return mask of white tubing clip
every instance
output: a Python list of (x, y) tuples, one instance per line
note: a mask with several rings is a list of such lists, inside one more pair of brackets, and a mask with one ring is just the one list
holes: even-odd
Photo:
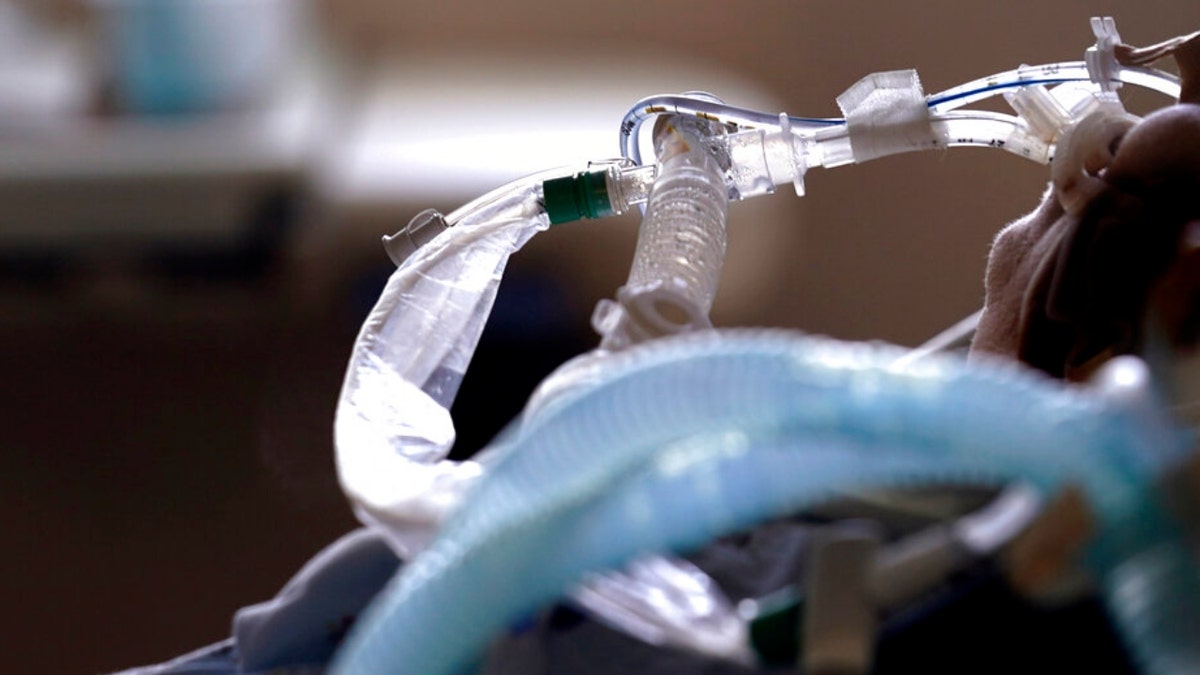
[(1121, 87), (1121, 83), (1117, 78), (1117, 73), (1119, 66), (1115, 54), (1115, 48), (1122, 43), (1120, 36), (1116, 29), (1115, 20), (1111, 17), (1092, 17), (1090, 21), (1093, 34), (1097, 38), (1094, 46), (1087, 49), (1085, 53), (1085, 61), (1091, 81), (1096, 84), (1105, 92), (1112, 92)]

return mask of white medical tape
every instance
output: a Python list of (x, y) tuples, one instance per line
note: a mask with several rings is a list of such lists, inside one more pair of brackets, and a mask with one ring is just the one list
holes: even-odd
[(927, 104), (916, 70), (900, 70), (872, 74), (858, 81), (836, 99), (845, 118), (855, 163), (880, 157), (915, 150), (929, 149), (939, 145), (938, 136), (933, 129)]

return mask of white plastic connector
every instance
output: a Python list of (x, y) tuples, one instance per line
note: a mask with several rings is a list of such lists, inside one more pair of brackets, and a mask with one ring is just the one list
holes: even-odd
[(632, 287), (626, 286), (619, 289), (616, 301), (607, 299), (599, 301), (592, 315), (591, 323), (596, 332), (604, 337), (603, 348), (614, 351), (669, 335), (712, 328), (711, 322), (691, 298), (686, 285), (680, 279), (668, 279)]
[(807, 169), (804, 150), (797, 148), (800, 139), (792, 133), (790, 117), (785, 113), (781, 112), (779, 116), (782, 141), (786, 141), (787, 157), (790, 161), (790, 166), (792, 173), (792, 180), (794, 189), (798, 197), (803, 197), (805, 193), (804, 177)]
[(1115, 21), (1112, 17), (1091, 17), (1091, 28), (1096, 40), (1095, 46), (1086, 49), (1085, 60), (1091, 80), (1102, 88), (1103, 92), (1115, 92), (1122, 84), (1116, 77), (1119, 66), (1115, 54), (1115, 48), (1123, 42), (1116, 28)]
[(781, 113), (779, 130), (751, 129), (725, 136), (723, 142), (730, 161), (728, 176), (731, 190), (730, 199), (744, 199), (755, 196), (773, 193), (776, 187), (788, 183), (792, 184), (798, 197), (805, 195), (804, 178), (807, 168), (802, 138), (793, 134), (790, 119), (786, 113)]
[(1138, 119), (1118, 109), (1103, 109), (1090, 114), (1064, 131), (1057, 145), (1056, 155), (1051, 170), (1051, 176), (1060, 203), (1067, 212), (1076, 216), (1081, 215), (1089, 202), (1104, 190), (1105, 184), (1101, 177), (1102, 172), (1111, 164), (1115, 157), (1115, 149), (1122, 136), (1137, 123)]
[(383, 235), (382, 240), (383, 246), (389, 257), (395, 265), (399, 266), (418, 249), (446, 230), (449, 226), (444, 216), (435, 209), (426, 209), (413, 217), (406, 227), (392, 235)]
[(1043, 85), (1029, 85), (1004, 94), (1004, 98), (1024, 121), (1032, 135), (1047, 143), (1051, 143), (1072, 120), (1070, 113)]
[(1118, 98), (1111, 96), (1101, 99), (1097, 94), (1094, 84), (1080, 82), (1068, 82), (1055, 87), (1050, 91), (1053, 96), (1067, 113), (1072, 123), (1083, 119), (1095, 112), (1105, 109), (1114, 112), (1124, 109)]

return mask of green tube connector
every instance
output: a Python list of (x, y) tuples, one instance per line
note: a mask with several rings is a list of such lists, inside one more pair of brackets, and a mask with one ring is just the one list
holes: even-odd
[(580, 172), (570, 176), (547, 180), (543, 184), (543, 198), (546, 212), (552, 224), (559, 224), (582, 219), (607, 217), (616, 213), (609, 196), (608, 185), (608, 176), (609, 170)]

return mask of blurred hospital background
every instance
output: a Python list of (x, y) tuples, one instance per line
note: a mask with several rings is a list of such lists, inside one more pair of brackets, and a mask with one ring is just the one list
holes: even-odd
[[(1193, 0), (964, 2), (960, 0), (688, 2), (301, 0), (0, 0), (0, 527), (6, 551), (0, 569), (5, 673), (96, 673), (158, 661), (224, 637), (235, 609), (271, 596), (308, 557), (355, 524), (333, 476), (331, 423), (342, 371), (358, 326), (392, 268), (378, 241), (430, 206), (445, 212), (526, 172), (618, 155), (617, 125), (632, 103), (651, 94), (704, 90), (738, 106), (810, 116), (836, 116), (835, 96), (870, 72), (916, 67), (928, 93), (1021, 65), (1080, 59), (1093, 40), (1087, 18), (1112, 14), (1125, 41), (1143, 45), (1200, 27), (1200, 7)], [(728, 262), (713, 314), (717, 324), (782, 326), (848, 339), (916, 345), (980, 307), (987, 249), (998, 228), (1036, 206), (1049, 170), (1002, 152), (958, 148), (809, 173), (802, 200), (788, 190), (731, 206)], [(455, 409), (462, 455), (479, 447), (519, 409), (531, 387), (555, 365), (596, 342), (588, 323), (592, 307), (625, 281), (636, 235), (636, 217), (558, 226), (513, 258), (494, 316)], [(1150, 109), (1165, 102), (1148, 96), (1131, 104)]]

